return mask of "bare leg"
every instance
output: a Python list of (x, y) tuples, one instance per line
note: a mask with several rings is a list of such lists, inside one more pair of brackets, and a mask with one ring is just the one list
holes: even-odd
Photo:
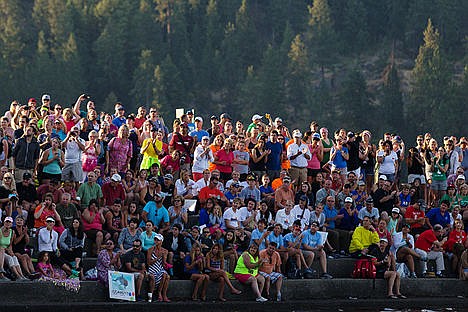
[(218, 289), (218, 296), (219, 300), (224, 301), (225, 301), (223, 294), (224, 294), (225, 280), (223, 277), (221, 277), (217, 280), (219, 284)]

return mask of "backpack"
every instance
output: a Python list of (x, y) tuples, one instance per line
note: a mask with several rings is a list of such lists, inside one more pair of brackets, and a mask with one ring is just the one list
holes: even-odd
[(364, 259), (359, 259), (355, 262), (354, 267), (352, 274), (352, 277), (358, 279), (375, 279), (376, 277), (376, 268), (375, 266), (372, 258), (362, 258)]

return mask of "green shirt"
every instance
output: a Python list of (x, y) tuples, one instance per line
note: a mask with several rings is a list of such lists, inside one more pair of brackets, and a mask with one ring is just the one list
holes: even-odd
[(95, 199), (98, 200), (103, 197), (103, 194), (100, 186), (96, 183), (91, 184), (87, 183), (83, 183), (79, 188), (77, 192), (77, 196), (79, 196), (81, 201), (81, 207), (85, 208), (88, 206), (91, 199)]
[[(250, 274), (254, 276), (258, 275), (258, 266), (253, 269), (248, 269), (245, 264), (244, 259), (242, 254), (238, 259), (236, 267), (234, 271), (234, 273), (241, 274)], [(258, 257), (256, 258), (255, 258), (247, 252), (245, 252), (250, 258), (250, 262), (253, 263), (257, 262), (258, 261)]]

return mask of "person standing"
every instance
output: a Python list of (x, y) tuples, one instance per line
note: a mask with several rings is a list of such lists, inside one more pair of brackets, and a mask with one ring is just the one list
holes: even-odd
[(35, 178), (37, 173), (37, 169), (39, 157), (40, 147), (37, 139), (33, 136), (34, 130), (32, 126), (26, 127), (24, 135), (18, 139), (14, 147), (12, 152), (13, 162), (13, 169), (15, 176), (16, 183), (22, 182), (23, 174), (27, 172), (31, 174)]
[(290, 144), (287, 148), (287, 156), (290, 161), (291, 166), (290, 171), (290, 176), (293, 182), (296, 191), (303, 182), (307, 182), (307, 168), (308, 162), (311, 158), (311, 154), (309, 149), (307, 145), (302, 142), (302, 133), (298, 130), (294, 130), (293, 135), (294, 143)]

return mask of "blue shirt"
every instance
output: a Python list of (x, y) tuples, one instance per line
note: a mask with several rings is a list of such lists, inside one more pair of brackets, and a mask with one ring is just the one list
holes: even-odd
[[(326, 218), (333, 218), (338, 215), (338, 211), (333, 207), (334, 208), (329, 208), (326, 204), (324, 207), (323, 213), (324, 213)], [(334, 220), (330, 220), (325, 222), (328, 223), (328, 227), (326, 228), (333, 229), (335, 228), (335, 222)]]
[(440, 208), (433, 208), (428, 212), (427, 211), (426, 216), (429, 220), (431, 225), (433, 226), (437, 224), (439, 224), (444, 227), (450, 225), (450, 214), (447, 210), (444, 215), (443, 217), (440, 211)]
[(293, 233), (289, 233), (285, 235), (283, 239), (285, 247), (289, 247), (289, 243), (291, 242), (292, 243), (296, 242), (296, 240), (297, 236), (294, 236)]
[(274, 236), (276, 235), (272, 232), (267, 238), (269, 242), (275, 242), (277, 244), (277, 248), (283, 247), (284, 245), (284, 240), (282, 234), (278, 235), (280, 236)]
[(206, 131), (202, 129), (203, 130), (196, 131), (198, 130), (194, 130), (189, 133), (189, 135), (193, 137), (196, 136), (197, 136), (197, 141), (200, 142), (201, 142), (203, 136), (208, 136), (209, 138), (209, 133)]
[(341, 208), (341, 209), (338, 214), (344, 216), (341, 220), (339, 225), (338, 226), (339, 229), (346, 230), (350, 231), (355, 229), (359, 224), (359, 220), (357, 214), (352, 214), (354, 215), (350, 216), (345, 208)]
[[(265, 232), (266, 231), (265, 228), (263, 232), (261, 232), (257, 229), (255, 229), (252, 231), (250, 244), (252, 244), (253, 243), (255, 239), (260, 239)], [(265, 240), (266, 239), (263, 239), (260, 244), (259, 247), (259, 251), (266, 249)]]
[(318, 246), (319, 245), (323, 245), (322, 238), (322, 236), (317, 232), (316, 231), (313, 235), (310, 230), (308, 230), (303, 232), (304, 236), (302, 240), (301, 248), (302, 250), (302, 244), (307, 245), (310, 247), (314, 248)]
[[(155, 202), (154, 201), (150, 201), (144, 206), (143, 211), (147, 212), (147, 220), (151, 220), (154, 224), (159, 229), (161, 222), (165, 223), (170, 221), (168, 210), (163, 206), (162, 207), (158, 209)], [(140, 224), (140, 228), (145, 226), (145, 222), (143, 220)]]
[(282, 148), (282, 144), (278, 142), (274, 143), (268, 141), (265, 146), (266, 151), (267, 150), (271, 150), (271, 152), (268, 156), (268, 157), (266, 165), (266, 169), (271, 170), (280, 170), (281, 168), (281, 160)]
[(124, 117), (117, 117), (112, 120), (112, 125), (113, 123), (116, 127), (121, 128), (119, 127), (123, 125), (126, 124), (126, 118)]
[[(342, 152), (337, 152), (332, 162), (334, 166), (338, 169), (345, 168), (347, 167), (347, 162), (343, 157), (341, 153)], [(342, 151), (348, 153), (349, 153), (347, 148), (346, 147), (342, 147)], [(332, 148), (331, 153), (336, 149)]]

